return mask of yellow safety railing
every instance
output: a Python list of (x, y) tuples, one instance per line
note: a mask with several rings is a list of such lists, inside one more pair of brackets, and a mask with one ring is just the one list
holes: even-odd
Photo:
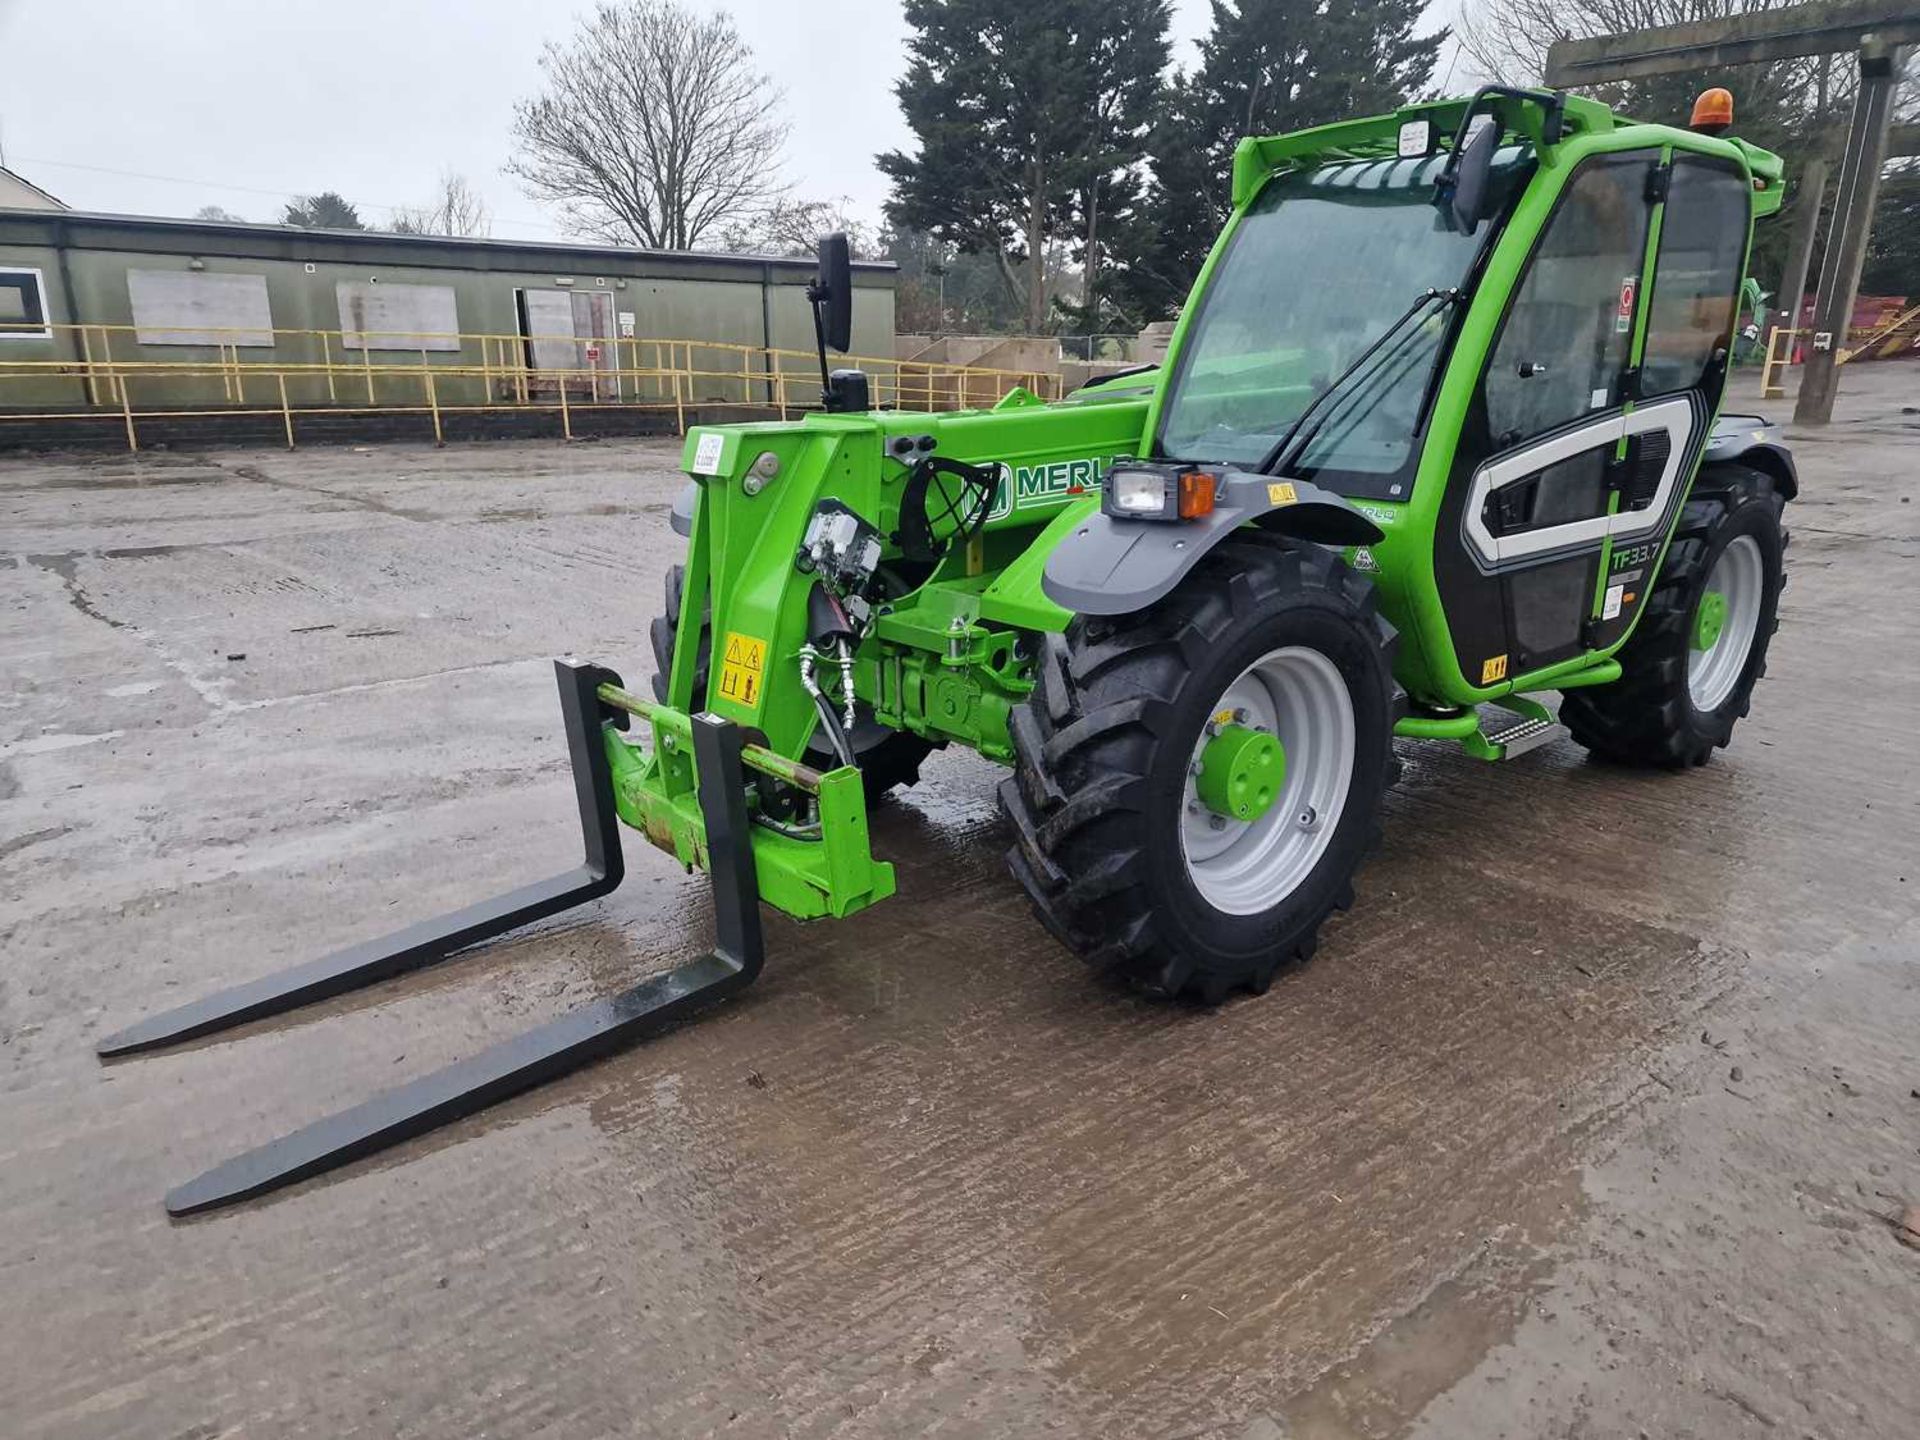
[[(443, 417), (449, 414), (535, 410), (558, 412), (564, 434), (572, 438), (576, 413), (615, 409), (672, 410), (676, 427), (684, 432), (688, 410), (706, 406), (740, 406), (776, 412), (782, 419), (820, 404), (816, 352), (714, 340), (451, 332), (0, 324), (0, 422), (87, 420), (118, 413), (131, 449), (138, 449), (138, 421), (278, 411), (291, 448), (298, 417), (412, 413), (431, 414), (436, 439), (444, 439)], [(1063, 385), (1058, 371), (1018, 370), (851, 355), (843, 360), (866, 371), (874, 406), (917, 411), (987, 407), (1018, 386), (1044, 399), (1059, 399)], [(558, 350), (574, 364), (535, 364), (536, 349), (550, 357)], [(169, 349), (192, 349), (192, 357), (151, 358)], [(157, 344), (153, 336), (182, 337)]]
[(1792, 363), (1793, 337), (1805, 333), (1799, 329), (1775, 326), (1769, 330), (1761, 377), (1761, 399), (1784, 398), (1786, 391), (1777, 378)]
[[(1901, 312), (1891, 312), (1889, 319), (1874, 327), (1854, 327), (1848, 334), (1850, 344), (1841, 346), (1835, 358), (1835, 365), (1845, 365), (1858, 359), (1884, 358), (1909, 345), (1920, 349), (1920, 305)], [(1774, 326), (1769, 331), (1761, 379), (1761, 399), (1785, 398), (1786, 391), (1779, 378), (1793, 364), (1794, 338), (1811, 333), (1808, 329)]]

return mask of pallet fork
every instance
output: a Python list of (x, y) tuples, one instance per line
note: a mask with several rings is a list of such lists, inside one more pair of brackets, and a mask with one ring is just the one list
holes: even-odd
[[(710, 714), (692, 716), (692, 738), (714, 901), (716, 940), (712, 951), (509, 1040), (235, 1157), (168, 1193), (165, 1207), (175, 1217), (217, 1208), (311, 1177), (417, 1136), (579, 1068), (746, 988), (762, 969), (764, 951), (755, 862), (747, 810), (745, 770), (760, 754), (740, 725)], [(102, 1059), (170, 1046), (348, 992), (426, 966), (467, 947), (608, 894), (625, 874), (605, 731), (651, 706), (623, 690), (618, 676), (601, 667), (555, 661), (584, 843), (583, 864), (554, 877), (149, 1018), (98, 1042)]]

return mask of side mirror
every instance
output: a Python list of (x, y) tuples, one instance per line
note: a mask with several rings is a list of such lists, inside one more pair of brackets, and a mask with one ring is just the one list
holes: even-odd
[(852, 293), (850, 244), (844, 232), (833, 232), (818, 240), (818, 266), (815, 282), (809, 289), (809, 297), (818, 308), (823, 345), (845, 354), (851, 347)]
[(1464, 140), (1460, 141), (1437, 188), (1436, 200), (1450, 229), (1470, 237), (1487, 216), (1491, 201), (1490, 182), (1492, 160), (1500, 141), (1502, 128), (1497, 120), (1488, 115), (1483, 123), (1470, 128)]

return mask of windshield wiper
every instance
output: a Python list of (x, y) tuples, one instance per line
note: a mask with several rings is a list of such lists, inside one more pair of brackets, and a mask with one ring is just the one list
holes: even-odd
[(1311, 441), (1311, 435), (1306, 436), (1295, 446), (1309, 420), (1385, 346), (1417, 319), (1426, 319), (1458, 301), (1460, 294), (1459, 288), (1439, 289), (1429, 288), (1414, 300), (1410, 306), (1313, 397), (1288, 429), (1254, 468), (1255, 472), (1269, 474), (1281, 471), (1296, 460)]

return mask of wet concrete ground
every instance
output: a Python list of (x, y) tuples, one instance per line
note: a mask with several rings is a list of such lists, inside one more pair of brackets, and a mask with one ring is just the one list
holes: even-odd
[(231, 1037), (103, 1068), (92, 1041), (137, 1016), (551, 872), (577, 852), (547, 657), (565, 650), (646, 678), (645, 625), (680, 542), (665, 528), (676, 450), (653, 442), (141, 455), (0, 463), (0, 1432), (9, 1435), (1001, 1435), (1289, 1437), (1913, 1436), (1920, 1411), (1920, 1260), (1885, 1219), (1920, 1194), (1920, 817), (1909, 719), (1920, 705), (1920, 479), (1920, 368), (1849, 369), (1841, 425), (1796, 442), (1805, 478), (1772, 672), (1730, 752), (1686, 776), (1598, 767), (1566, 741), (1497, 768), (1411, 743), (1380, 853), (1310, 968), (1215, 1013), (1158, 1006), (1101, 987), (1040, 931), (1002, 868), (989, 765), (952, 754), (875, 819), (876, 848), (900, 863), (900, 897), (840, 925), (770, 924), (770, 970), (746, 996), (691, 1026), (394, 1153), (226, 1213), (171, 1223), (160, 1194), (225, 1156), (620, 987), (705, 943), (705, 885), (634, 844), (629, 881), (611, 899), (483, 952)]

